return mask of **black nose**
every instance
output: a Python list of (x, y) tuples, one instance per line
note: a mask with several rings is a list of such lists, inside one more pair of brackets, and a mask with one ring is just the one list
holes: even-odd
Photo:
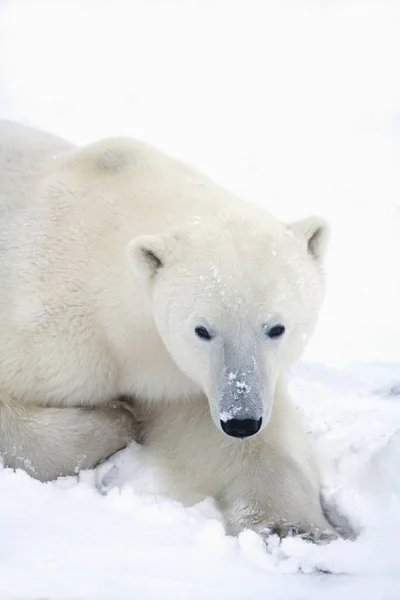
[(227, 435), (238, 438), (243, 438), (251, 436), (255, 434), (260, 430), (262, 423), (262, 418), (257, 420), (253, 419), (233, 419), (226, 421), (220, 421), (222, 429)]

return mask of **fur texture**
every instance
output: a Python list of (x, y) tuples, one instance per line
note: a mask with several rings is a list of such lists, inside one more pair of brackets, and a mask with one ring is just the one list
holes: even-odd
[[(144, 144), (126, 139), (110, 139), (79, 149), (51, 135), (9, 122), (0, 125), (0, 428), (0, 450), (6, 465), (25, 468), (43, 481), (93, 465), (125, 445), (136, 433), (136, 422), (130, 410), (115, 402), (122, 397), (133, 397), (141, 412), (142, 434), (183, 499), (193, 489), (198, 494), (211, 494), (218, 499), (233, 533), (247, 525), (260, 530), (268, 523), (295, 523), (305, 529), (326, 527), (319, 503), (319, 476), (313, 452), (284, 389), (283, 373), (301, 354), (314, 328), (323, 294), (322, 259), (326, 238), (325, 223), (314, 217), (287, 225), (220, 188), (198, 172)], [(240, 441), (225, 434), (226, 422), (247, 420), (258, 423), (262, 429), (255, 437)], [(274, 337), (271, 333), (278, 325), (284, 333)]]

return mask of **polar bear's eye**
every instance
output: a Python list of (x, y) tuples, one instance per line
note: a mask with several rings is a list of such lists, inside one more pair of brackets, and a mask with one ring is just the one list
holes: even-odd
[(198, 337), (205, 340), (211, 340), (212, 338), (212, 336), (210, 332), (203, 326), (199, 326), (195, 328), (195, 332)]
[(278, 338), (282, 336), (285, 332), (285, 328), (284, 325), (278, 324), (270, 329), (267, 333), (268, 337), (272, 339)]

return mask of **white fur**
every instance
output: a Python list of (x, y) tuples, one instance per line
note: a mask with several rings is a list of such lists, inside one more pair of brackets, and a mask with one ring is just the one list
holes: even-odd
[(332, 532), (321, 511), (319, 465), (310, 441), (300, 421), (299, 416), (287, 393), (285, 383), (281, 380), (277, 388), (273, 413), (269, 425), (258, 435), (242, 440), (234, 439), (220, 433), (210, 418), (206, 399), (179, 403), (179, 409), (173, 404), (160, 405), (156, 410), (152, 407), (136, 415), (141, 424), (142, 440), (148, 447), (146, 455), (150, 463), (159, 465), (162, 475), (162, 491), (189, 506), (210, 496), (215, 499), (224, 516), (228, 532), (236, 534), (247, 527), (261, 533), (268, 527), (277, 529), (278, 533), (284, 533), (293, 524), (301, 532)]
[[(319, 481), (307, 440), (282, 389), (282, 373), (299, 357), (315, 325), (323, 293), (321, 262), (326, 235), (324, 223), (313, 217), (289, 226), (218, 187), (196, 171), (142, 143), (126, 139), (107, 139), (80, 150), (53, 136), (10, 123), (0, 125), (0, 332), (0, 450), (11, 467), (30, 463), (35, 476), (45, 479), (92, 465), (127, 443), (136, 430), (132, 414), (119, 406), (116, 413), (108, 407), (117, 399), (127, 395), (151, 412), (143, 436), (176, 475), (183, 457), (188, 457), (182, 489), (188, 489), (193, 468), (201, 490), (219, 497), (234, 531), (245, 522), (265, 521), (265, 505), (273, 522), (281, 518), (320, 525), (324, 521), (317, 501)], [(263, 432), (243, 442), (223, 435), (220, 422), (227, 414), (263, 420)], [(279, 322), (287, 328), (281, 340), (271, 340), (265, 333)], [(199, 340), (193, 330), (200, 325), (213, 331), (213, 341)], [(257, 518), (242, 516), (251, 496)]]

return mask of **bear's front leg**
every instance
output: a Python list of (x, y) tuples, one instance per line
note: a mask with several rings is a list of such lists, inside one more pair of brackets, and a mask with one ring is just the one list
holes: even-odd
[(233, 470), (235, 475), (230, 484), (225, 486), (219, 496), (219, 503), (226, 521), (227, 530), (235, 535), (247, 527), (264, 536), (276, 533), (281, 537), (299, 535), (306, 539), (322, 543), (335, 539), (339, 536), (324, 516), (320, 498), (321, 481), (317, 456), (314, 447), (286, 390), (286, 387), (282, 381), (277, 389), (271, 421), (259, 435), (241, 442), (237, 440), (236, 459)]
[(282, 537), (298, 535), (306, 540), (323, 543), (336, 539), (338, 535), (324, 517), (320, 501), (318, 476), (306, 472), (295, 458), (285, 454), (276, 452), (271, 455), (258, 457), (256, 465), (246, 470), (244, 464), (240, 477), (235, 480), (223, 492), (219, 498), (219, 504), (225, 520), (228, 534), (238, 534), (244, 529), (252, 529), (264, 537), (275, 533)]
[(295, 532), (313, 539), (337, 535), (324, 517), (320, 501), (320, 480), (317, 457), (311, 442), (288, 395), (280, 384), (279, 393), (275, 394), (274, 405), (271, 420), (261, 432), (245, 439), (239, 439), (227, 435), (215, 425), (211, 417), (207, 399), (202, 397), (180, 403), (178, 407), (172, 404), (155, 405), (143, 412), (140, 418), (143, 443), (149, 463), (160, 469), (166, 493), (188, 506), (207, 497), (213, 497), (217, 502), (225, 520), (227, 533), (237, 535), (244, 529), (249, 528), (264, 536), (274, 532), (282, 536)]
[(0, 403), (0, 454), (6, 467), (24, 469), (32, 476), (42, 481), (53, 480), (60, 476), (74, 475), (83, 469), (91, 468), (125, 446), (136, 436), (136, 422), (129, 406), (122, 402), (114, 402), (107, 406), (93, 408), (28, 406), (15, 402), (13, 404), (2, 396)]

